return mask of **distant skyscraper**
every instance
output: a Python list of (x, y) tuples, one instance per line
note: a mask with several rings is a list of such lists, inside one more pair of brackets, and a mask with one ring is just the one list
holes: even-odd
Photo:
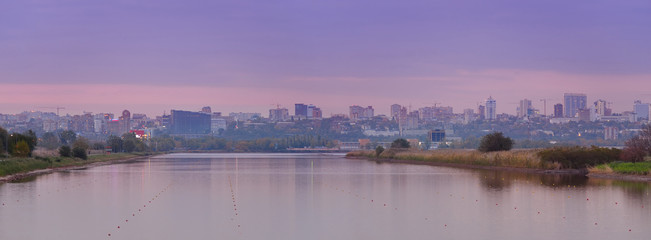
[(188, 111), (172, 110), (171, 113), (171, 133), (176, 134), (206, 134), (210, 133), (211, 127), (211, 115), (201, 112), (192, 112)]
[(485, 103), (486, 105), (486, 112), (485, 116), (487, 120), (491, 121), (496, 120), (496, 115), (497, 117), (496, 110), (496, 100), (493, 99), (492, 96), (488, 98)]
[(479, 119), (482, 120), (484, 120), (486, 118), (485, 107), (486, 106), (480, 105), (479, 104), (478, 109)]
[(643, 103), (639, 100), (636, 100), (634, 103), (635, 121), (645, 120), (649, 120), (649, 113), (650, 104), (648, 103)]
[(530, 112), (530, 109), (532, 109), (532, 104), (531, 100), (526, 99), (522, 99), (524, 100), (521, 100), (517, 109), (517, 116), (520, 118), (528, 117)]
[(295, 116), (301, 116), (307, 118), (308, 114), (308, 106), (304, 104), (300, 103), (296, 103), (298, 104), (295, 104)]
[(578, 113), (580, 109), (587, 109), (587, 97), (585, 94), (577, 93), (565, 93), (564, 96), (564, 104), (565, 110), (564, 108), (565, 117), (570, 117), (570, 118), (574, 117)]
[(607, 107), (607, 102), (604, 100), (600, 99), (596, 101), (595, 100), (594, 105), (596, 112), (599, 116), (606, 116), (610, 115), (610, 112), (608, 108)]
[(212, 107), (206, 106), (202, 108), (201, 112), (205, 113), (210, 114), (212, 113), (211, 108)]
[(322, 113), (321, 109), (311, 104), (307, 107), (307, 119), (318, 119), (322, 118)]
[(563, 105), (559, 103), (560, 104), (555, 104), (554, 107), (554, 117), (557, 118), (562, 118), (563, 116)]
[(397, 104), (392, 104), (390, 108), (390, 117), (394, 120), (398, 120), (399, 114), (400, 116), (401, 105)]
[(273, 109), (270, 109), (269, 112), (269, 117), (270, 121), (275, 121), (273, 122), (281, 121), (285, 121), (289, 119), (289, 113), (287, 108), (277, 108)]

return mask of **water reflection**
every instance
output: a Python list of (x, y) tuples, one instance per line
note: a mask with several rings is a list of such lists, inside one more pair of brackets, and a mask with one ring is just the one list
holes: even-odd
[(438, 238), (445, 239), (616, 239), (645, 239), (651, 231), (646, 224), (651, 221), (649, 183), (591, 179), (580, 176), (533, 174), (500, 171), (474, 170), (400, 164), (377, 164), (371, 161), (350, 160), (337, 156), (294, 154), (176, 154), (125, 164), (121, 164), (43, 175), (29, 181), (0, 184), (0, 201), (7, 204), (0, 207), (0, 239), (89, 239), (104, 238), (111, 233), (111, 239), (209, 239), (418, 239)]

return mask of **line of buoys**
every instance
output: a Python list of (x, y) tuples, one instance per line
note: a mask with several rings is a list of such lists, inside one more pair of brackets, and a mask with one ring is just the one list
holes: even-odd
[[(167, 191), (167, 189), (172, 185), (171, 183), (169, 184), (155, 195), (152, 199), (153, 200), (147, 202), (151, 203), (154, 200), (158, 198), (162, 193)], [(125, 223), (128, 223), (129, 221), (129, 219), (125, 219)], [(117, 229), (121, 229), (121, 226), (119, 225), (117, 225)], [(108, 233), (108, 237), (110, 237), (112, 236), (111, 233)], [(141, 210), (139, 207), (138, 212), (142, 212), (142, 208)], [(132, 213), (132, 217), (135, 217), (135, 213)], [(143, 208), (146, 207), (146, 204), (143, 204)]]

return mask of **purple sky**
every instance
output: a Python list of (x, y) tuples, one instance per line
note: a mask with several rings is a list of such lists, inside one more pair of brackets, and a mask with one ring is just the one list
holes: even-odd
[(422, 107), (437, 102), (454, 107), (456, 112), (473, 107), (491, 95), (497, 100), (498, 112), (515, 113), (516, 103), (523, 98), (533, 99), (534, 106), (542, 110), (541, 98), (548, 98), (548, 114), (554, 103), (562, 102), (563, 92), (586, 92), (591, 103), (599, 98), (612, 102), (616, 112), (631, 110), (634, 99), (651, 102), (651, 2), (647, 1), (512, 1), (388, 1), (384, 0), (264, 1), (233, 0), (177, 1), (162, 0), (140, 1), (115, 0), (109, 1), (57, 0), (0, 1), (0, 113), (13, 113), (25, 110), (49, 110), (41, 107), (64, 106), (62, 113), (101, 112), (120, 112), (125, 108), (137, 113), (158, 115), (171, 109), (199, 110), (203, 106), (211, 106), (215, 112), (250, 111), (266, 113), (276, 102), (292, 110), (294, 102), (310, 103), (320, 106), (327, 117), (332, 113), (346, 113), (349, 105), (373, 105), (378, 113), (387, 113), (392, 103)]

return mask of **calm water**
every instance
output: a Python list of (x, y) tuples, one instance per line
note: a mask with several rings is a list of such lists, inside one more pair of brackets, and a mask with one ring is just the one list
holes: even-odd
[(650, 184), (643, 183), (588, 179), (581, 177), (563, 177), (397, 164), (380, 164), (368, 161), (345, 159), (341, 156), (311, 154), (173, 154), (140, 161), (44, 175), (18, 183), (0, 183), (0, 239), (531, 239), (651, 239), (651, 207)]

